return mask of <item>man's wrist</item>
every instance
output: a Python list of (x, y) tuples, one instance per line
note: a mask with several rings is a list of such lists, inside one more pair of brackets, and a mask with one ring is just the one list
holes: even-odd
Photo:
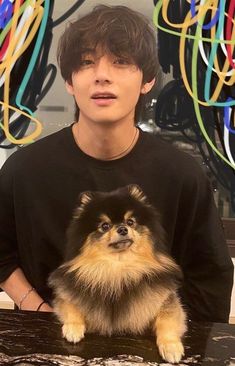
[(36, 310), (36, 311), (40, 311), (40, 310), (44, 303), (45, 304), (46, 303), (43, 299), (42, 303), (41, 301)]
[(22, 310), (22, 306), (24, 302), (30, 294), (31, 292), (35, 290), (32, 286), (31, 288), (30, 288), (24, 293), (19, 302), (19, 309)]
[(38, 304), (41, 305), (38, 311), (41, 312), (53, 312), (53, 309), (47, 302), (43, 301), (42, 304)]

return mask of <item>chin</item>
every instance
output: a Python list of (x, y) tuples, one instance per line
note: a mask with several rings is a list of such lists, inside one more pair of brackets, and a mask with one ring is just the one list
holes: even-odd
[[(101, 117), (94, 119), (93, 117), (93, 123), (106, 127), (107, 126), (115, 126), (115, 124), (119, 124), (122, 121), (126, 121), (126, 117), (120, 116), (119, 118), (116, 114), (112, 113), (113, 114), (109, 117), (106, 112), (103, 118), (101, 115)], [(114, 117), (115, 115), (115, 119)]]
[(91, 108), (92, 114), (90, 118), (87, 114), (85, 118), (88, 119), (94, 123), (106, 126), (109, 125), (115, 125), (115, 123), (119, 123), (123, 121), (125, 122), (130, 121), (134, 121), (135, 111), (135, 107), (130, 110), (125, 111), (125, 109), (123, 108), (113, 106), (109, 106), (95, 107), (95, 109), (93, 105), (93, 108)]
[(66, 253), (63, 264), (52, 273), (49, 278), (49, 286), (53, 289), (54, 297), (53, 304), (54, 310), (62, 324), (62, 334), (68, 341), (76, 343), (82, 339), (86, 333), (95, 333), (111, 336), (115, 334), (142, 334), (150, 330), (156, 337), (156, 344), (163, 359), (169, 362), (179, 362), (184, 352), (182, 341), (182, 337), (186, 329), (186, 315), (177, 292), (182, 280), (182, 273), (180, 268), (166, 250), (166, 236), (160, 222), (160, 216), (150, 204), (142, 190), (137, 185), (130, 185), (108, 193), (100, 192), (86, 192), (80, 195), (79, 203), (74, 212), (67, 234)]

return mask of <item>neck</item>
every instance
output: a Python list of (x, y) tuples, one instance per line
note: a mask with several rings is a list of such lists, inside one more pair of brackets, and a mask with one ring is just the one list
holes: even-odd
[(131, 151), (138, 139), (139, 134), (139, 130), (134, 126), (134, 121), (130, 121), (129, 123), (113, 123), (109, 125), (105, 124), (94, 123), (90, 124), (79, 119), (79, 122), (73, 125), (73, 134), (76, 142), (79, 147), (82, 151), (88, 155), (101, 160), (114, 160), (126, 155)]

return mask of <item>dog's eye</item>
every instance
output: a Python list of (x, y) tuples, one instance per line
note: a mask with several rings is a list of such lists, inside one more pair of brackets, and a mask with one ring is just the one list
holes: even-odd
[(107, 223), (109, 222), (106, 222), (102, 223), (100, 227), (101, 227), (102, 231), (104, 231), (104, 232), (109, 230), (111, 228), (111, 224)]
[(128, 219), (126, 223), (127, 223), (128, 226), (133, 226), (135, 222), (134, 221), (133, 219)]

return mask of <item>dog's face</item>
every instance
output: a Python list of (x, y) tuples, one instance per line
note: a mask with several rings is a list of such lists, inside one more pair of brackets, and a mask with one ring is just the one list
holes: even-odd
[(153, 250), (153, 238), (159, 240), (159, 249), (161, 248), (162, 236), (162, 231), (157, 214), (153, 208), (148, 204), (145, 196), (139, 187), (131, 185), (109, 193), (92, 192), (86, 192), (81, 195), (80, 199), (80, 203), (75, 212), (72, 224), (68, 232), (70, 244), (68, 259), (72, 259), (82, 251), (90, 255), (112, 255), (129, 252), (142, 254), (148, 256)]
[[(149, 234), (147, 228), (138, 221), (136, 216), (134, 210), (126, 211), (116, 213), (118, 212), (109, 212), (109, 214), (102, 214), (98, 217), (97, 224), (97, 228), (94, 232), (89, 235), (88, 239), (91, 245), (94, 240), (99, 248), (111, 253), (117, 253), (126, 251), (131, 250), (135, 247), (136, 248), (141, 235), (142, 238)], [(129, 247), (133, 246), (133, 248)]]

